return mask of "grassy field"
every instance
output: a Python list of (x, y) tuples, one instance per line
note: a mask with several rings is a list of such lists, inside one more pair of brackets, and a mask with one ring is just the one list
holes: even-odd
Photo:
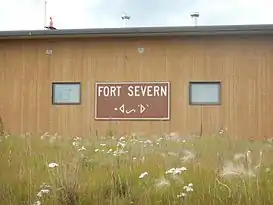
[(273, 203), (273, 176), (272, 165), (273, 149), (270, 141), (232, 140), (224, 136), (219, 136), (186, 139), (174, 137), (168, 137), (120, 136), (109, 136), (98, 139), (90, 138), (67, 138), (46, 134), (40, 137), (27, 135), (20, 137), (6, 135), (1, 137), (0, 144), (1, 156), (0, 179), (0, 187), (1, 205), (19, 205), (44, 204), (53, 205), (57, 204), (68, 205), (82, 204), (87, 205), (127, 205), (131, 204), (144, 205), (173, 205), (177, 204), (208, 205), (244, 205), (248, 204), (255, 205), (268, 205)]

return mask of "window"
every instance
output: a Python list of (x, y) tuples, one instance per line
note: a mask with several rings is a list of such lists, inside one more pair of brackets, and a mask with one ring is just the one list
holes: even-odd
[(52, 84), (52, 104), (80, 104), (81, 102), (81, 93), (80, 89), (81, 85), (79, 82), (56, 82)]
[(221, 103), (221, 86), (220, 82), (190, 82), (189, 91), (189, 101), (190, 105), (220, 105)]

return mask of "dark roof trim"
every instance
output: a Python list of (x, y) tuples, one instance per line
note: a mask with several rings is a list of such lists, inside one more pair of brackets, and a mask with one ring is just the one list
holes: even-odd
[(54, 38), (58, 37), (62, 38), (83, 37), (143, 37), (180, 36), (188, 36), (211, 35), (248, 35), (252, 34), (259, 35), (264, 35), (273, 34), (273, 24), (268, 25), (240, 25), (218, 26), (177, 27), (134, 27), (120, 28), (78, 29), (47, 30), (36, 30), (14, 31), (0, 31), (0, 39), (4, 39), (37, 38), (48, 38), (52, 37)]

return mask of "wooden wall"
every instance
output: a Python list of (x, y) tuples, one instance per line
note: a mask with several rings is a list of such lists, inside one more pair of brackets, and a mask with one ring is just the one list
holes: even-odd
[[(100, 39), (10, 40), (0, 41), (0, 114), (4, 121), (4, 129), (14, 134), (30, 132), (36, 134), (47, 132), (70, 136), (84, 136), (97, 134), (104, 135), (109, 128), (121, 134), (136, 132), (155, 134), (177, 132), (184, 136), (200, 133), (201, 123), (203, 128), (203, 135), (216, 134), (220, 127), (227, 127), (227, 132), (231, 137), (254, 138), (272, 137), (273, 131), (273, 38), (257, 37), (246, 38), (232, 37), (195, 37), (197, 38), (163, 39)], [(171, 81), (171, 121), (162, 122), (158, 121), (131, 121), (103, 122), (94, 120), (94, 81), (166, 81)], [(188, 83), (192, 80), (222, 80), (222, 106), (189, 106)], [(51, 104), (51, 84), (55, 81), (80, 81), (82, 85), (82, 105), (60, 105), (56, 106)], [(137, 47), (145, 47), (145, 53), (141, 55), (137, 52)], [(52, 49), (52, 55), (46, 55), (46, 49)]]

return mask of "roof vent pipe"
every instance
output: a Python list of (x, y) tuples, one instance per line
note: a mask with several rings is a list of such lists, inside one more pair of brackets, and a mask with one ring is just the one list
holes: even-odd
[(121, 16), (121, 18), (123, 21), (124, 22), (123, 27), (127, 27), (127, 24), (130, 19), (130, 16), (125, 13)]
[(192, 12), (194, 13), (190, 13), (192, 14), (190, 15), (194, 22), (194, 26), (197, 27), (198, 21), (199, 15), (200, 17), (199, 12)]

